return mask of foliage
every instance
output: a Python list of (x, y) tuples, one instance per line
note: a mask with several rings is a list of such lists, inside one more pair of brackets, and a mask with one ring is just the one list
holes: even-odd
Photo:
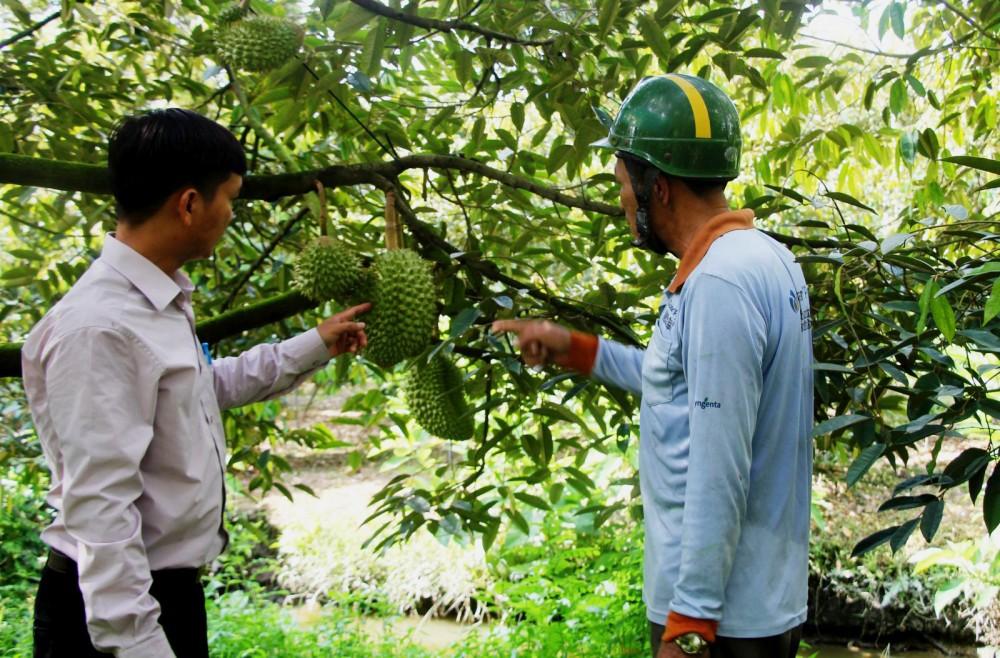
[[(366, 533), (361, 527), (367, 513), (364, 507), (363, 487), (352, 490), (338, 490), (317, 499), (299, 500), (281, 509), (282, 531), (277, 544), (278, 562), (277, 581), (297, 596), (317, 600), (349, 600), (366, 608), (390, 611), (394, 614), (420, 613), (432, 616), (454, 616), (460, 621), (479, 621), (488, 613), (485, 603), (492, 586), (481, 547), (465, 538), (458, 538), (442, 533), (438, 539), (421, 529), (404, 542), (376, 553), (365, 546)], [(359, 498), (354, 506), (343, 499), (348, 495)]]
[(646, 655), (648, 651), (648, 629), (642, 601), (642, 524), (616, 525), (607, 532), (581, 532), (564, 524), (556, 515), (549, 515), (542, 533), (535, 539), (522, 538), (508, 543), (493, 567), (505, 577), (496, 585), (497, 601), (504, 613), (501, 627), (494, 634), (513, 655), (540, 656), (613, 656)]
[[(808, 271), (816, 341), (817, 447), (852, 460), (848, 481), (857, 482), (875, 460), (905, 461), (932, 436), (932, 455), (959, 435), (979, 441), (947, 465), (932, 459), (926, 474), (898, 485), (888, 506), (914, 515), (861, 541), (858, 554), (884, 543), (899, 549), (918, 527), (928, 541), (938, 529), (944, 492), (963, 485), (982, 504), (988, 529), (1000, 522), (1000, 466), (989, 423), (1000, 414), (995, 388), (1000, 268), (991, 262), (996, 240), (998, 4), (990, 0), (944, 3), (861, 2), (694, 0), (563, 0), (552, 2), (445, 0), (384, 6), (373, 0), (251, 3), (254, 13), (288, 16), (307, 30), (302, 57), (264, 75), (232, 74), (212, 59), (211, 31), (222, 4), (208, 0), (61, 2), (61, 15), (37, 28), (39, 15), (52, 9), (44, 0), (8, 0), (5, 25), (31, 36), (7, 41), (0, 67), (0, 152), (29, 157), (0, 159), (1, 226), (0, 295), (5, 338), (15, 344), (93, 259), (112, 218), (101, 169), (50, 163), (50, 159), (97, 165), (116, 117), (165, 102), (195, 107), (229, 125), (248, 147), (254, 175), (298, 170), (298, 176), (249, 178), (245, 195), (253, 198), (211, 260), (191, 267), (203, 318), (286, 293), (295, 255), (316, 233), (317, 202), (306, 194), (320, 177), (336, 211), (335, 235), (369, 260), (380, 251), (386, 192), (393, 192), (412, 246), (434, 264), (443, 292), (439, 350), (458, 355), (477, 414), (477, 440), (451, 450), (415, 429), (404, 409), (385, 412), (397, 375), (368, 365), (337, 367), (377, 385), (352, 402), (368, 421), (385, 426), (370, 457), (417, 446), (435, 463), (405, 462), (380, 499), (382, 541), (392, 542), (420, 530), (474, 533), (489, 547), (507, 523), (526, 531), (530, 509), (546, 510), (564, 489), (576, 491), (599, 525), (629, 505), (625, 499), (606, 500), (587, 470), (607, 455), (626, 455), (635, 433), (635, 399), (579, 378), (524, 370), (508, 345), (484, 330), (496, 317), (545, 316), (631, 343), (646, 339), (671, 265), (630, 248), (606, 156), (587, 147), (606, 130), (601, 121), (642, 75), (688, 70), (726, 87), (740, 109), (746, 137), (745, 173), (730, 189), (734, 204), (755, 208), (761, 225), (796, 250)], [(280, 434), (231, 414), (232, 466), (263, 488), (285, 486), (286, 468), (270, 448)], [(841, 9), (897, 50), (830, 43), (817, 20)], [(223, 340), (215, 349), (224, 353), (313, 325), (311, 314)]]
[(947, 547), (930, 547), (912, 556), (915, 574), (937, 574), (939, 582), (934, 599), (934, 611), (941, 616), (947, 608), (958, 607), (971, 618), (970, 624), (980, 640), (1000, 649), (1000, 570), (1000, 533), (994, 533), (976, 542), (949, 543)]
[(36, 588), (42, 560), (48, 551), (40, 538), (41, 529), (50, 522), (50, 514), (45, 503), (43, 491), (6, 479), (0, 479), (0, 597), (19, 597)]

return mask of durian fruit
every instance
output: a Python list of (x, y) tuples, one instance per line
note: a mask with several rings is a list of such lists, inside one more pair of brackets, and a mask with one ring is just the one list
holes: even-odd
[(465, 396), (463, 377), (460, 370), (444, 355), (438, 354), (428, 363), (421, 359), (408, 371), (404, 384), (404, 391), (407, 403), (414, 419), (430, 434), (449, 440), (466, 440), (472, 437), (474, 430), (474, 418)]
[(409, 248), (383, 252), (376, 256), (372, 267), (373, 281), (371, 298), (372, 308), (365, 316), (368, 345), (364, 354), (370, 360), (384, 367), (390, 367), (405, 359), (421, 353), (430, 343), (437, 320), (437, 292), (430, 264)]
[(318, 302), (330, 300), (344, 301), (354, 296), (362, 286), (365, 273), (359, 255), (340, 241), (323, 236), (310, 243), (299, 256), (294, 265), (293, 276), (293, 287), (307, 297)]
[(261, 15), (252, 15), (222, 26), (218, 30), (214, 40), (216, 51), (225, 62), (238, 69), (257, 72), (264, 72), (282, 65), (294, 56), (302, 45), (304, 34), (303, 30), (293, 22), (281, 18)]
[(246, 15), (247, 11), (242, 2), (234, 2), (222, 9), (215, 19), (219, 25), (227, 25), (241, 19)]

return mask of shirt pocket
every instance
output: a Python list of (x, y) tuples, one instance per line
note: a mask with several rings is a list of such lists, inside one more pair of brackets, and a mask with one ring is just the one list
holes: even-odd
[(662, 316), (655, 326), (652, 338), (645, 352), (642, 368), (642, 399), (647, 405), (652, 407), (671, 402), (674, 396), (675, 385), (680, 374), (680, 370), (675, 367), (670, 357), (676, 341), (676, 321), (669, 330), (665, 321)]

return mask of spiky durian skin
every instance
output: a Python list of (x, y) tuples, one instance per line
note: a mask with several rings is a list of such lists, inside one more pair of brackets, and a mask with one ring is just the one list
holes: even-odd
[(312, 300), (319, 302), (330, 300), (344, 301), (353, 297), (362, 286), (364, 274), (360, 257), (346, 245), (328, 237), (321, 237), (308, 245), (295, 262), (293, 273), (293, 287)]
[(422, 360), (418, 361), (408, 372), (404, 383), (404, 389), (407, 402), (413, 417), (421, 427), (431, 434), (449, 440), (469, 440), (474, 434), (474, 421), (473, 414), (466, 401), (463, 378), (460, 370), (446, 356), (438, 354), (428, 363)]
[(373, 262), (372, 310), (365, 316), (368, 345), (365, 351), (366, 358), (384, 367), (390, 367), (405, 359), (421, 353), (430, 343), (437, 320), (437, 292), (430, 264), (410, 249), (381, 252)]
[(247, 12), (241, 2), (234, 2), (222, 9), (217, 16), (216, 20), (219, 25), (227, 25), (243, 18)]
[(225, 62), (238, 69), (256, 72), (265, 72), (282, 65), (294, 56), (301, 46), (304, 34), (300, 27), (288, 20), (272, 16), (252, 15), (219, 28), (214, 40), (216, 51)]

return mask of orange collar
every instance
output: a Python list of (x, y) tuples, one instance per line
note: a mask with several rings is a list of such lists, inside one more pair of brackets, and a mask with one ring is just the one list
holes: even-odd
[(734, 211), (728, 211), (715, 216), (702, 226), (695, 235), (689, 248), (682, 256), (674, 277), (667, 289), (669, 293), (676, 293), (686, 281), (689, 276), (700, 263), (706, 254), (714, 240), (730, 231), (753, 229), (754, 212), (750, 209), (743, 209)]

